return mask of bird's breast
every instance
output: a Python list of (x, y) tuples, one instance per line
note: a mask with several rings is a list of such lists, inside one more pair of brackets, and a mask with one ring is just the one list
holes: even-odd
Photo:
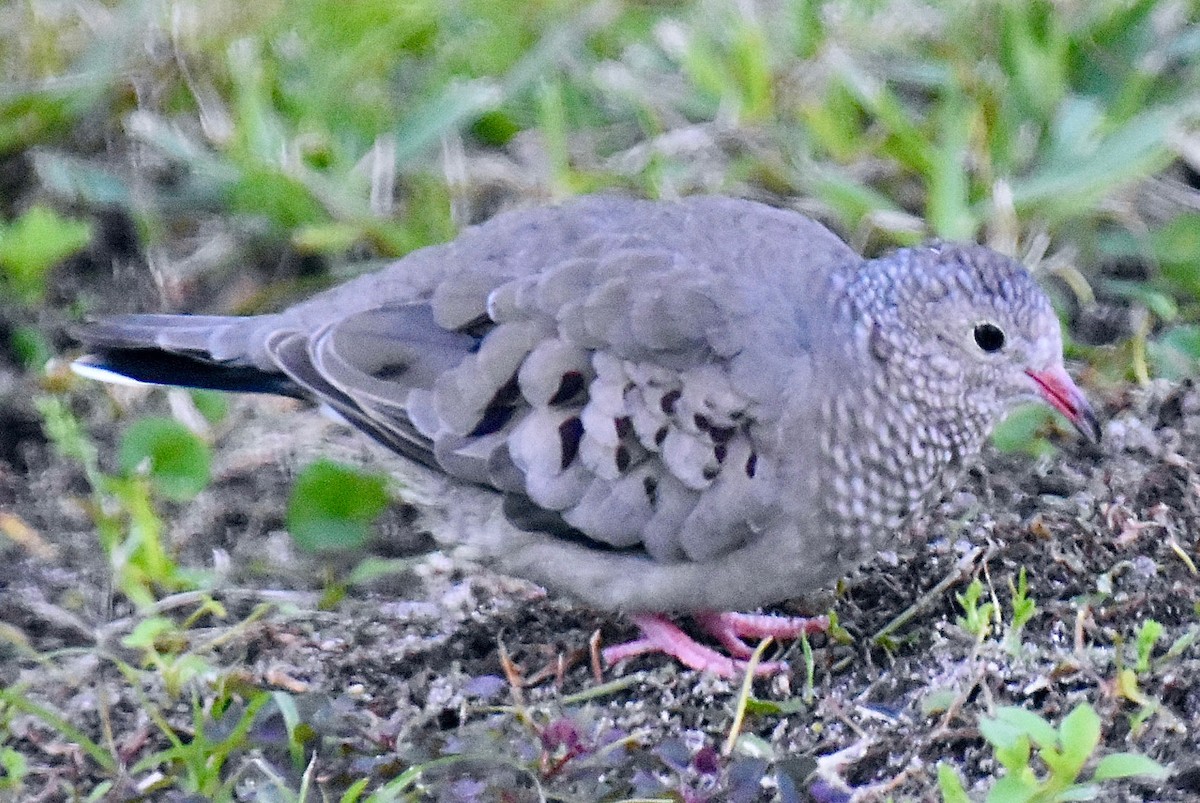
[(819, 450), (819, 492), (826, 534), (847, 564), (855, 564), (869, 557), (902, 533), (910, 523), (938, 501), (951, 477), (961, 471), (962, 456), (957, 444), (916, 404), (862, 385), (848, 388), (823, 403)]

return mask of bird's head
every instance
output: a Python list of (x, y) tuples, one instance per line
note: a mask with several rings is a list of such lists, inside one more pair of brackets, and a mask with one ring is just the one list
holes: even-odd
[(1096, 443), (1101, 431), (1091, 406), (1063, 367), (1061, 327), (1049, 300), (1021, 264), (983, 246), (939, 244), (920, 248), (903, 250), (868, 264), (862, 275), (875, 302), (867, 315), (893, 319), (881, 321), (878, 336), (884, 339), (875, 354), (897, 362), (893, 367), (927, 378), (922, 384), (929, 395), (945, 394), (950, 398), (933, 400), (997, 416), (1023, 402), (1040, 399), (1062, 413), (1085, 438)]

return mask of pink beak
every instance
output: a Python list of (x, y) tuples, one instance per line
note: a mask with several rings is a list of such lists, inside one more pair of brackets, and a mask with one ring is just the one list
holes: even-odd
[(1086, 398), (1065, 370), (1060, 367), (1053, 367), (1042, 371), (1025, 370), (1027, 374), (1034, 380), (1045, 400), (1066, 417), (1083, 437), (1092, 443), (1099, 443), (1101, 439), (1101, 428), (1095, 414)]

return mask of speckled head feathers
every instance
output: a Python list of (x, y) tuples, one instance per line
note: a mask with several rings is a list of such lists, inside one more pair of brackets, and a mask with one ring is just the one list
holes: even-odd
[(1059, 322), (1047, 297), (1023, 266), (1014, 260), (982, 246), (938, 243), (930, 246), (900, 250), (884, 258), (863, 263), (848, 291), (876, 342), (872, 351), (888, 364), (889, 372), (904, 376), (924, 375), (930, 388), (926, 401), (932, 405), (951, 404), (964, 407), (964, 412), (982, 415), (989, 425), (1015, 403), (1038, 398), (1038, 389), (1028, 376), (1029, 371), (1061, 370), (1062, 339)]

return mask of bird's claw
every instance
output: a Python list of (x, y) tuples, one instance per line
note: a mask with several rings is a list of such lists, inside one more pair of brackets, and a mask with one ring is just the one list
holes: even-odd
[[(696, 615), (696, 621), (729, 651), (729, 656), (698, 643), (663, 615), (655, 614), (640, 614), (632, 617), (642, 634), (639, 639), (605, 648), (602, 652), (605, 663), (610, 666), (637, 655), (659, 652), (671, 655), (688, 668), (710, 672), (724, 678), (738, 677), (746, 671), (753, 651), (742, 639), (746, 637), (772, 637), (782, 639), (794, 638), (823, 630), (829, 625), (824, 617), (809, 619), (752, 614), (716, 612)], [(787, 662), (772, 661), (757, 664), (754, 669), (755, 676), (768, 676), (788, 671)]]

